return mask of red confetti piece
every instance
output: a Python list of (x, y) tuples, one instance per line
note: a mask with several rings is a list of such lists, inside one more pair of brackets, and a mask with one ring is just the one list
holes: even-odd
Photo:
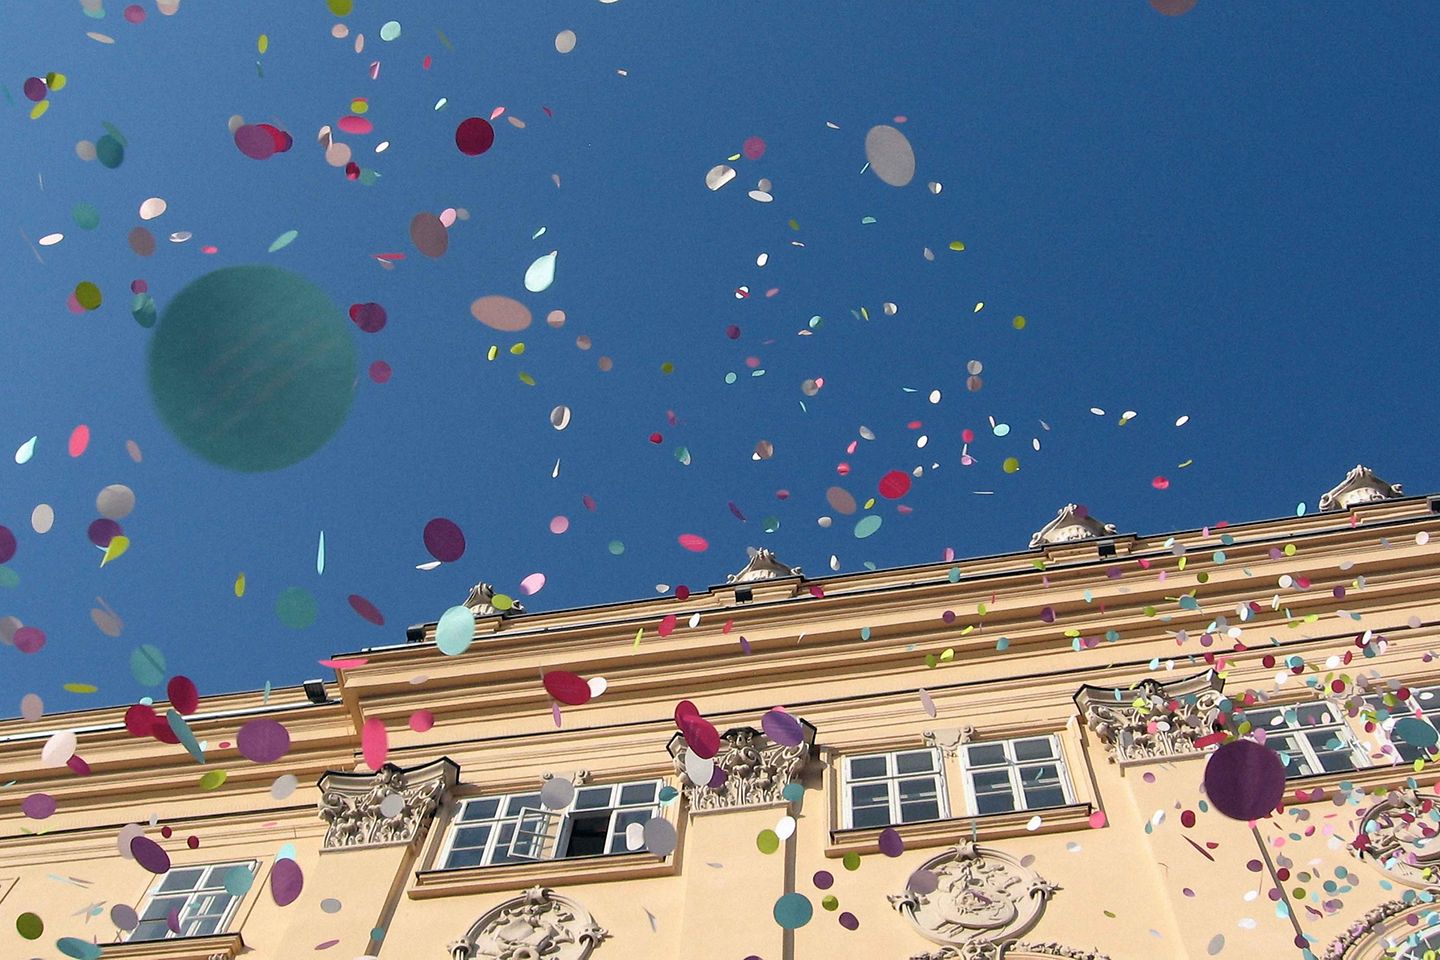
[(678, 620), (674, 614), (669, 614), (662, 619), (658, 627), (659, 636), (663, 638), (669, 636), (673, 631)]
[(178, 675), (171, 678), (167, 685), (167, 697), (176, 711), (182, 715), (188, 715), (193, 713), (198, 709), (199, 701), (198, 691), (195, 684), (187, 677)]
[(336, 658), (324, 659), (317, 661), (321, 666), (337, 670), (357, 668), (368, 663), (368, 658), (360, 657), (353, 657), (349, 658)]
[(78, 458), (85, 452), (90, 441), (90, 428), (83, 423), (74, 428), (68, 440), (68, 453), (73, 458)]
[(550, 671), (543, 675), (542, 682), (547, 692), (555, 700), (566, 705), (577, 706), (587, 703), (591, 698), (591, 690), (586, 680), (574, 673), (566, 671)]
[(679, 544), (685, 549), (692, 552), (703, 552), (707, 550), (709, 546), (708, 540), (698, 535), (697, 534), (681, 534), (678, 538)]
[(372, 603), (362, 596), (351, 594), (347, 599), (349, 604), (358, 615), (367, 621), (378, 626), (384, 626), (385, 622), (384, 616)]
[(388, 755), (389, 746), (388, 741), (388, 733), (382, 720), (374, 717), (366, 720), (362, 728), (362, 751), (365, 762), (372, 770), (379, 770), (383, 765)]
[(1151, 483), (1152, 487), (1158, 490), (1163, 490), (1168, 489), (1170, 485), (1170, 481), (1166, 478), (1162, 476), (1156, 476)]
[(879, 493), (887, 499), (898, 499), (904, 496), (909, 490), (911, 486), (911, 477), (903, 471), (893, 470), (884, 475), (879, 482), (878, 487)]
[(490, 149), (494, 142), (495, 132), (489, 121), (479, 117), (470, 117), (461, 122), (457, 127), (455, 134), (455, 141), (458, 149), (467, 156), (478, 156)]

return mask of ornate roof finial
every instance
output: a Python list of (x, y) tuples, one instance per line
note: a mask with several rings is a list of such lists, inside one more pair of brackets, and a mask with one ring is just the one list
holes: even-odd
[(486, 582), (480, 582), (473, 586), (463, 605), (468, 608), (477, 616), (506, 616), (514, 614), (522, 614), (526, 612), (523, 604), (506, 596), (502, 601), (503, 606), (495, 604), (496, 592), (493, 586)]
[(1079, 540), (1098, 538), (1116, 534), (1117, 528), (1112, 524), (1104, 524), (1090, 516), (1087, 509), (1082, 505), (1071, 503), (1066, 505), (1057, 512), (1057, 516), (1032, 535), (1029, 546), (1032, 549), (1046, 545)]
[(1319, 502), (1319, 511), (1341, 510), (1362, 504), (1403, 497), (1402, 484), (1390, 484), (1376, 476), (1373, 470), (1366, 466), (1358, 464), (1346, 474), (1342, 482), (1323, 495)]
[(769, 548), (753, 548), (747, 548), (751, 558), (740, 571), (727, 577), (726, 583), (738, 583), (803, 576), (801, 567), (789, 567), (780, 562)]

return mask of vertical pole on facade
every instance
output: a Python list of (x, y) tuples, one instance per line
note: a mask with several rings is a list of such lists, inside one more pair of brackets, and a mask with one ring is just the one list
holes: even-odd
[(1285, 906), (1287, 915), (1295, 932), (1295, 945), (1303, 950), (1308, 942), (1299, 924), (1297, 915), (1289, 900), (1283, 884), (1279, 879), (1277, 873), (1266, 846), (1255, 823), (1251, 822), (1252, 833), (1270, 877), (1279, 892), (1280, 900)]

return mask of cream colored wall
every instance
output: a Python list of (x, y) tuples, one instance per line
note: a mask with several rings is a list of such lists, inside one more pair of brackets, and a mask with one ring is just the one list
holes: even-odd
[[(1027, 938), (1099, 950), (1113, 958), (1208, 958), (1217, 933), (1225, 937), (1224, 956), (1291, 956), (1293, 931), (1268, 898), (1269, 879), (1246, 866), (1260, 855), (1248, 826), (1198, 810), (1204, 758), (1120, 767), (1077, 719), (1073, 696), (1081, 684), (1126, 686), (1147, 676), (1166, 681), (1196, 674), (1218, 661), (1229, 693), (1269, 690), (1277, 703), (1314, 695), (1303, 680), (1327, 676), (1326, 659), (1352, 652), (1355, 662), (1327, 671), (1438, 683), (1440, 603), (1435, 548), (1413, 538), (1432, 521), (1422, 503), (1379, 505), (1361, 516), (1405, 520), (1380, 532), (1332, 516), (1229, 529), (1239, 542), (1221, 547), (1218, 532), (1188, 535), (1184, 569), (1159, 538), (1136, 543), (1151, 566), (1123, 557), (1055, 565), (1043, 571), (1011, 557), (972, 565), (983, 578), (948, 582), (948, 564), (886, 573), (825, 581), (824, 596), (719, 608), (720, 593), (605, 608), (615, 627), (590, 624), (581, 613), (527, 615), (478, 640), (466, 656), (444, 657), (428, 644), (378, 651), (339, 678), (340, 705), (281, 713), (296, 742), (291, 757), (261, 768), (213, 747), (232, 779), (214, 793), (198, 789), (199, 768), (180, 749), (116, 734), (81, 735), (81, 752), (96, 770), (89, 779), (37, 769), (39, 742), (0, 743), (0, 779), (21, 781), (0, 794), (0, 957), (53, 957), (56, 936), (115, 936), (106, 916), (83, 918), (92, 903), (139, 903), (152, 878), (115, 853), (114, 833), (125, 822), (172, 823), (177, 838), (164, 843), (177, 864), (248, 858), (262, 860), (262, 873), (236, 915), (251, 959), (288, 960), (338, 938), (324, 955), (349, 960), (366, 952), (372, 927), (385, 926), (381, 958), (436, 958), (484, 912), (546, 876), (544, 869), (489, 868), (509, 887), (478, 892), (421, 890), (414, 871), (430, 866), (448, 824), (448, 807), (416, 848), (322, 851), (314, 781), (324, 769), (359, 769), (357, 729), (371, 716), (388, 724), (392, 762), (411, 767), (447, 754), (461, 766), (462, 794), (536, 788), (542, 773), (589, 769), (595, 783), (674, 774), (666, 751), (675, 701), (691, 698), (719, 728), (758, 724), (764, 711), (781, 704), (818, 727), (821, 758), (807, 773), (796, 835), (771, 856), (757, 850), (754, 836), (786, 811), (772, 807), (690, 815), (674, 807), (683, 845), (661, 876), (645, 876), (632, 855), (609, 879), (581, 873), (548, 884), (584, 905), (611, 934), (595, 956), (787, 960), (909, 957), (933, 948), (886, 901), (922, 863), (976, 831), (982, 845), (1014, 853), (1060, 888)], [(896, 860), (868, 852), (855, 872), (844, 869), (839, 853), (865, 844), (854, 835), (837, 837), (838, 758), (848, 753), (924, 746), (923, 731), (973, 724), (979, 738), (1058, 732), (1079, 806), (1103, 811), (1109, 825), (1093, 830), (1084, 816), (1053, 817), (1034, 833), (1000, 818), (968, 818), (954, 760), (945, 761), (954, 818), (944, 829), (902, 826), (908, 850)], [(1344, 848), (1361, 807), (1325, 799), (1293, 804), (1258, 827), (1273, 856), (1319, 876), (1314, 882), (1289, 881), (1321, 915), (1299, 914), (1317, 954), (1351, 922), (1404, 889)], [(558, 731), (536, 679), (536, 665), (607, 677), (611, 689), (591, 705), (564, 709)], [(308, 879), (300, 901), (280, 909), (268, 895), (268, 868), (288, 841)], [(771, 904), (785, 890), (801, 891), (817, 905), (812, 923), (786, 937), (770, 917)], [(56, 794), (62, 811), (41, 826), (18, 815), (18, 800), (36, 789)], [(1369, 789), (1436, 780), (1432, 771), (1389, 768), (1364, 774)], [(1299, 653), (1313, 669), (1278, 686), (1261, 656)], [(1241, 629), (1242, 651), (1225, 637), (1204, 648), (1197, 637), (1217, 615)], [(14, 918), (25, 909), (42, 914), (48, 929), (36, 943), (18, 938)], [(1366, 660), (1352, 640), (1367, 628), (1387, 634), (1389, 651)], [(301, 776), (303, 787), (281, 805), (269, 798), (269, 783), (286, 771)], [(1359, 879), (1345, 892), (1309, 897), (1339, 868)], [(196, 724), (213, 745), (233, 737), (239, 719)], [(1074, 651), (1068, 631), (1092, 638), (1116, 630), (1121, 639)], [(406, 724), (419, 708), (436, 712), (436, 726), (421, 735)], [(667, 612), (679, 612), (680, 627), (662, 640), (653, 626)], [(72, 725), (119, 717), (113, 709), (65, 719)], [(1262, 613), (1242, 623), (1236, 605), (1261, 600)], [(1283, 574), (1311, 578), (1310, 589), (1278, 587)], [(818, 869), (834, 874), (835, 887), (821, 892), (811, 881)], [(1175, 598), (1194, 589), (1202, 609), (1182, 610)], [(954, 659), (932, 669), (924, 657), (950, 649)], [(861, 923), (852, 933), (835, 920), (848, 909)], [(257, 701), (247, 693), (218, 704), (240, 709)], [(919, 704), (922, 687), (937, 707), (932, 719)], [(1335, 777), (1300, 781), (1335, 792)], [(1288, 541), (1300, 547), (1294, 556), (1269, 556)], [(338, 914), (318, 909), (326, 896), (342, 902)], [(826, 892), (840, 900), (834, 913), (819, 908)], [(84, 888), (48, 878), (50, 874), (90, 881)], [(35, 729), (7, 720), (0, 735)], [(1180, 823), (1184, 809), (1198, 811), (1194, 828)], [(532, 638), (525, 631), (547, 623), (556, 629)], [(190, 852), (181, 838), (194, 833), (202, 847)]]

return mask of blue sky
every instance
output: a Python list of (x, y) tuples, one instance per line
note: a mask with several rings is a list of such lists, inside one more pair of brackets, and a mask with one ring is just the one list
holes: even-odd
[[(403, 639), (405, 624), (436, 618), (482, 578), (513, 595), (532, 572), (548, 581), (526, 604), (546, 610), (654, 595), (658, 584), (705, 588), (741, 566), (746, 545), (767, 546), (811, 573), (905, 564), (1015, 550), (1068, 499), (1130, 532), (1293, 514), (1362, 460), (1415, 493), (1437, 490), (1437, 243), (1435, 19), (1420, 5), (1213, 2), (1169, 18), (1144, 3), (738, 4), (369, 2), (338, 18), (320, 0), (199, 4), (130, 24), (110, 0), (103, 20), (66, 1), (7, 9), (0, 120), (5, 305), (0, 394), (0, 520), (19, 540), (0, 591), (0, 612), (46, 632), (38, 653), (0, 646), (0, 711), (36, 691), (52, 711), (164, 695), (130, 676), (130, 652), (150, 643), (206, 694), (329, 675), (316, 659)], [(337, 305), (380, 302), (390, 319), (378, 334), (345, 323), (360, 366), (346, 422), (314, 456), (276, 472), (234, 473), (197, 458), (166, 429), (149, 391), (147, 330), (130, 317), (130, 283), (143, 278), (161, 310), (190, 281), (241, 264), (272, 264), (308, 278)], [(134, 489), (129, 552), (103, 567), (86, 534), (104, 485)], [(887, 471), (925, 468), (902, 500), (876, 502), (883, 526), (863, 541), (824, 496), (836, 484), (864, 503)], [(916, 153), (915, 181), (897, 189), (865, 169), (865, 132), (882, 123), (901, 129)], [(337, 134), (376, 182), (348, 181), (315, 140), (366, 97), (373, 134)], [(259, 162), (240, 154), (226, 125), (233, 114), (290, 131), (294, 148)], [(498, 333), (471, 318), (471, 301), (495, 293), (525, 302), (536, 322), (522, 333)], [(463, 208), (442, 258), (422, 256), (408, 236), (412, 216)], [(431, 571), (421, 532), (432, 517), (451, 518), (467, 535), (465, 556)], [(474, 158), (456, 150), (455, 126), (503, 107), (492, 149)], [(104, 136), (108, 121), (128, 143), (120, 167), (79, 159), (75, 143)], [(294, 586), (315, 596), (317, 619), (298, 631), (279, 621), (275, 599)], [(56, 70), (68, 80), (33, 121), (24, 80)], [(549, 290), (526, 291), (525, 268), (553, 249), (559, 261)], [(82, 280), (102, 289), (100, 309), (74, 315), (65, 300)], [(98, 596), (125, 622), (120, 637), (105, 636), (90, 619)], [(154, 256), (136, 256), (126, 236), (143, 222), (160, 240)], [(346, 604), (351, 593), (367, 597), (387, 619), (373, 627)], [(706, 170), (727, 161), (738, 176), (717, 192), (705, 188)], [(89, 449), (71, 458), (66, 440), (79, 423), (91, 429)], [(82, 230), (70, 213), (81, 202), (99, 210), (99, 226)], [(44, 502), (56, 513), (49, 533), (32, 530), (31, 511)], [(149, 196), (166, 199), (165, 215), (144, 223), (137, 211)], [(762, 158), (729, 160), (751, 136), (765, 140)], [(376, 359), (394, 368), (383, 386), (364, 373)], [(966, 390), (969, 361), (983, 364), (981, 390)], [(560, 403), (574, 412), (564, 432), (548, 423)], [(682, 549), (680, 534), (704, 536), (706, 552)], [(578, 40), (567, 55), (554, 42), (568, 28)], [(10, 453), (38, 435), (29, 463)], [(766, 178), (773, 203), (747, 197)], [(372, 254), (405, 253), (387, 270)]]

